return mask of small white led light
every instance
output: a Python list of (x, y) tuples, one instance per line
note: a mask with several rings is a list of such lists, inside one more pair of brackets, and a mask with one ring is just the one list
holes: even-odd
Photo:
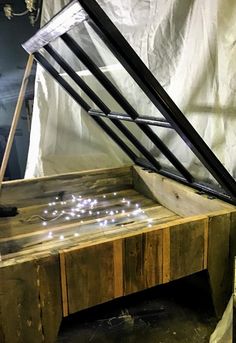
[(47, 226), (47, 222), (45, 221), (43, 221), (42, 224), (43, 226)]
[(64, 236), (62, 235), (60, 235), (60, 240), (64, 240)]

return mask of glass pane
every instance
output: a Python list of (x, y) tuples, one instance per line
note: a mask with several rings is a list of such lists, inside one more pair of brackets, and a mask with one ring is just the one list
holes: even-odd
[[(90, 26), (86, 23), (83, 24), (70, 31), (69, 33), (92, 60), (126, 99), (131, 104), (138, 114), (142, 115), (163, 117), (125, 69), (110, 51)], [(86, 70), (87, 68), (81, 64), (73, 53), (67, 48), (65, 44), (62, 42), (57, 43), (61, 53), (68, 61), (68, 55), (70, 63), (76, 71)], [(105, 103), (109, 103), (113, 106), (110, 110), (117, 111), (117, 105), (114, 100), (110, 101), (110, 97), (104, 89), (97, 82), (93, 76), (91, 76), (91, 88), (100, 89), (100, 96)], [(124, 112), (124, 109), (121, 109), (118, 105), (119, 111)]]

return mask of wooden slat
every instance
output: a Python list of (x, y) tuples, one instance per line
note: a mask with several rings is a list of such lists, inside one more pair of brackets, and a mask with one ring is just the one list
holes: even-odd
[(204, 269), (204, 252), (205, 244), (204, 240), (205, 236), (205, 228), (207, 221), (207, 217), (199, 220), (189, 222), (185, 224), (175, 226), (170, 228), (170, 280), (174, 280), (195, 273)]
[(123, 242), (120, 238), (120, 240), (114, 241), (113, 245), (114, 253), (113, 251), (114, 269), (114, 296), (115, 298), (123, 296), (124, 292), (123, 294)]
[(133, 237), (125, 238), (124, 241), (124, 293), (125, 295), (133, 293), (162, 283), (162, 231), (157, 231), (144, 234), (137, 235)]
[(34, 59), (33, 55), (29, 55), (26, 67), (21, 86), (14, 113), (12, 121), (10, 130), (7, 141), (6, 146), (2, 160), (1, 164), (0, 175), (0, 191), (1, 189), (3, 180), (7, 166), (14, 139), (15, 134), (19, 120), (22, 108), (29, 79), (31, 72)]
[(113, 260), (114, 256), (113, 243), (111, 242), (85, 248), (65, 253), (66, 263), (67, 281), (68, 289), (69, 315), (83, 309), (108, 301), (114, 298), (115, 293), (114, 280), (114, 264)]
[(170, 280), (170, 228), (168, 227), (161, 230), (163, 231), (162, 236), (163, 234), (163, 283), (168, 283)]
[(65, 255), (63, 251), (61, 251), (59, 252), (60, 260), (60, 267), (61, 283), (62, 301), (63, 316), (65, 317), (68, 316), (69, 312), (68, 307), (68, 300), (67, 287), (66, 272), (65, 259)]

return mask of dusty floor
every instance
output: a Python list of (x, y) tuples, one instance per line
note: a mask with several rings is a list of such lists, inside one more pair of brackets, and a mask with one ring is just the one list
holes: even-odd
[(214, 329), (217, 321), (214, 315), (209, 293), (207, 277), (203, 272), (199, 274), (164, 286), (159, 286), (147, 291), (108, 303), (89, 310), (83, 311), (64, 320), (61, 327), (57, 343), (144, 343), (173, 343), (177, 342), (182, 343), (204, 343), (209, 341), (210, 335)]

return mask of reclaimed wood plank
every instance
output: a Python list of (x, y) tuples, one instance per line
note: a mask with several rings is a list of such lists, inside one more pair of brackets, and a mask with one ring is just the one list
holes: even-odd
[(162, 283), (162, 230), (143, 234), (137, 235), (133, 237), (125, 238), (124, 241), (124, 292), (125, 295), (133, 293)]
[(62, 301), (63, 316), (65, 317), (68, 316), (69, 312), (68, 307), (68, 299), (67, 288), (66, 269), (65, 259), (65, 255), (63, 251), (61, 251), (59, 252), (60, 260), (60, 267), (61, 283)]
[(163, 283), (168, 283), (170, 280), (170, 229), (171, 228), (167, 227), (162, 230), (163, 242), (163, 279)]
[(0, 302), (1, 336), (2, 340), (1, 343), (43, 343), (54, 343), (57, 335), (62, 316), (61, 311), (60, 296), (59, 271), (58, 256), (50, 256), (45, 259), (28, 261), (24, 263), (19, 263), (6, 267), (0, 267)]
[(204, 258), (205, 240), (204, 242), (205, 234), (205, 227), (207, 224), (208, 217), (193, 221), (183, 224), (175, 226), (170, 228), (170, 280), (175, 280), (182, 277), (195, 273), (204, 269)]
[(114, 298), (120, 297), (123, 296), (124, 293), (123, 288), (123, 242), (121, 238), (120, 240), (118, 240), (114, 241), (113, 246), (114, 254), (113, 258), (114, 264)]
[[(39, 289), (40, 313), (42, 325), (42, 330), (44, 339), (43, 343), (55, 343), (59, 330), (62, 318), (62, 298), (60, 280), (60, 269), (59, 258), (58, 254), (54, 254), (53, 256), (51, 255), (45, 257), (37, 260), (37, 268), (39, 284), (38, 283)], [(35, 341), (29, 342), (31, 343)]]
[(133, 187), (132, 186), (132, 180), (131, 167), (124, 167), (120, 168), (104, 169), (59, 175), (48, 177), (21, 180), (5, 182), (3, 183), (0, 198), (1, 204), (13, 204), (19, 207), (23, 207), (29, 205), (49, 202), (51, 198), (67, 194), (73, 194), (75, 191), (80, 193), (81, 195), (100, 194), (109, 190), (110, 192)]
[(69, 314), (106, 302), (114, 298), (115, 293), (114, 266), (114, 252), (113, 243), (111, 242), (93, 246), (93, 247), (79, 249), (71, 252), (68, 251), (65, 256), (66, 262), (66, 266), (68, 293)]

